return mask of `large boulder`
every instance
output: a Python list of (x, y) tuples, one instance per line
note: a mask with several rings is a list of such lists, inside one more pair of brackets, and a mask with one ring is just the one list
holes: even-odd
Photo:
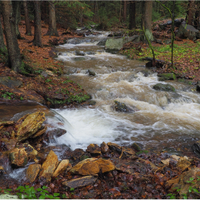
[(106, 40), (105, 47), (106, 51), (111, 52), (116, 51), (120, 51), (118, 50), (122, 49), (124, 44), (135, 40), (140, 36), (136, 35), (131, 37), (116, 38), (118, 39), (112, 38), (110, 38)]
[(159, 83), (155, 85), (154, 84), (153, 89), (163, 91), (171, 92), (175, 92), (175, 88), (169, 84), (165, 84)]
[(191, 40), (196, 40), (197, 37), (199, 33), (199, 30), (195, 29), (193, 26), (189, 25), (188, 26), (185, 22), (181, 22), (183, 23), (181, 24), (177, 33), (177, 36), (180, 38), (189, 38)]
[(17, 133), (16, 133), (18, 141), (22, 141), (30, 137), (32, 137), (40, 130), (41, 130), (43, 122), (45, 121), (45, 113), (41, 111), (37, 111), (37, 112), (30, 114), (24, 116), (17, 121), (15, 128), (17, 131)]
[(86, 175), (94, 175), (99, 173), (100, 172), (104, 173), (107, 172), (111, 171), (115, 169), (115, 165), (109, 160), (107, 160), (100, 158), (101, 159), (93, 158), (89, 158), (80, 162), (71, 169), (70, 172), (75, 174)]
[(5, 76), (7, 77), (0, 77), (0, 83), (10, 88), (16, 88), (20, 87), (23, 83), (19, 80), (9, 77)]
[(46, 183), (47, 182), (51, 181), (51, 178), (55, 170), (58, 165), (58, 158), (56, 154), (51, 150), (48, 155), (45, 161), (42, 165), (42, 167), (39, 175), (39, 179), (45, 179)]
[(159, 80), (159, 81), (172, 80), (176, 80), (176, 77), (174, 73), (161, 73), (163, 74), (158, 74)]

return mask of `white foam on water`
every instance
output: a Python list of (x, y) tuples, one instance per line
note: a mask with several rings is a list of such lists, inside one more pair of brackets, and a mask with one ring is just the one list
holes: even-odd
[[(70, 145), (73, 150), (77, 148), (79, 148), (86, 149), (89, 144), (94, 143), (100, 145), (103, 141), (106, 142), (111, 142), (115, 141), (116, 138), (124, 134), (119, 128), (119, 126), (123, 126), (124, 123), (128, 123), (128, 122), (121, 120), (121, 121), (117, 119), (110, 115), (106, 114), (101, 111), (97, 109), (91, 109), (83, 108), (81, 109), (76, 109), (68, 110), (70, 109), (65, 109), (61, 110), (57, 109), (55, 110), (66, 119), (68, 120), (71, 125), (70, 134), (66, 134), (57, 139), (57, 143)], [(69, 130), (68, 125), (64, 125), (64, 127), (68, 132)], [(73, 135), (73, 138), (70, 136)]]

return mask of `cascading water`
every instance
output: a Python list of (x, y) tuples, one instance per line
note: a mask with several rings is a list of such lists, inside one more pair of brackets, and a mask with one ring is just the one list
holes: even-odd
[[(96, 102), (96, 106), (86, 108), (66, 109), (55, 109), (58, 113), (68, 120), (71, 125), (70, 134), (66, 134), (57, 140), (58, 143), (64, 143), (70, 145), (72, 149), (79, 148), (85, 149), (89, 143), (94, 143), (99, 144), (104, 141), (115, 142), (121, 144), (130, 144), (134, 142), (142, 143), (146, 147), (155, 147), (159, 148), (170, 147), (180, 147), (184, 143), (188, 143), (200, 138), (200, 95), (191, 91), (191, 86), (175, 82), (169, 82), (176, 88), (176, 93), (170, 92), (157, 91), (152, 88), (156, 83), (160, 83), (156, 74), (151, 72), (144, 67), (145, 63), (138, 61), (128, 59), (124, 56), (105, 52), (103, 46), (96, 45), (106, 35), (102, 35), (97, 37), (87, 37), (80, 39), (75, 39), (69, 40), (67, 44), (62, 45), (57, 48), (59, 52), (58, 59), (64, 62), (66, 76), (78, 83), (89, 93)], [(125, 103), (129, 107), (136, 107), (138, 111), (129, 113), (123, 113), (113, 110), (114, 100)], [(97, 76), (89, 76), (87, 73), (88, 69), (94, 71)]]

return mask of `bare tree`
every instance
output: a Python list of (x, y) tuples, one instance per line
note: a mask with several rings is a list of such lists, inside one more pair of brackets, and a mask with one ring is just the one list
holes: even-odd
[(20, 50), (18, 44), (17, 38), (15, 30), (15, 23), (13, 15), (13, 11), (12, 4), (11, 0), (6, 0), (8, 1), (2, 1), (3, 20), (5, 33), (6, 40), (8, 53), (8, 58), (9, 64), (12, 70), (13, 70), (19, 73), (22, 62), (21, 61)]
[(28, 11), (27, 0), (23, 0), (23, 4), (25, 16), (26, 31), (26, 35), (32, 35), (31, 31), (31, 27), (29, 17)]
[(18, 39), (22, 38), (21, 37), (19, 29), (19, 25), (18, 27), (20, 20), (21, 22), (21, 16), (20, 18), (21, 12), (21, 2), (19, 1), (12, 1), (13, 11), (13, 16), (15, 28), (15, 31)]
[(0, 21), (0, 52), (4, 52), (6, 49), (6, 47), (4, 41), (3, 32), (1, 20)]
[(123, 21), (126, 21), (127, 11), (127, 1), (125, 0), (123, 2)]
[(136, 13), (136, 8), (135, 1), (130, 1), (129, 4), (130, 4), (129, 9), (129, 28), (130, 30), (134, 28), (136, 28), (136, 19), (135, 21)]
[(34, 1), (34, 10), (35, 8), (34, 17), (34, 37), (33, 44), (36, 46), (42, 47), (43, 46), (42, 43), (41, 28), (41, 2), (39, 1)]
[(55, 6), (54, 2), (50, 1), (49, 2), (49, 28), (46, 34), (47, 35), (51, 35), (58, 36), (58, 34), (56, 26), (56, 17), (55, 10)]

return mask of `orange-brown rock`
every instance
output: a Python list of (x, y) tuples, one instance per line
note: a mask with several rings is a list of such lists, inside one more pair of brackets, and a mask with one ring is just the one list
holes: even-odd
[(50, 181), (53, 174), (58, 164), (58, 159), (56, 154), (51, 150), (48, 155), (45, 161), (42, 165), (42, 166), (39, 176), (40, 180), (42, 178), (46, 179), (47, 182)]
[(70, 172), (77, 174), (84, 175), (92, 175), (97, 174), (101, 171), (103, 173), (111, 171), (115, 169), (115, 165), (109, 160), (107, 160), (100, 158), (101, 159), (93, 158), (89, 158), (80, 162), (71, 169)]
[(101, 154), (101, 148), (96, 144), (90, 144), (87, 148), (87, 150), (86, 151), (92, 154)]
[(36, 137), (40, 136), (46, 132), (47, 128), (47, 126), (44, 127), (31, 137), (33, 138), (37, 138)]
[(11, 164), (17, 165), (19, 167), (25, 166), (27, 164), (28, 160), (28, 156), (26, 151), (25, 148), (15, 148), (9, 152), (9, 157)]
[(24, 116), (18, 120), (15, 127), (17, 131), (17, 135), (18, 141), (22, 141), (30, 137), (34, 137), (32, 136), (37, 133), (41, 128), (43, 123), (45, 120), (45, 113), (41, 111), (37, 111), (37, 112), (30, 114)]
[(69, 162), (69, 160), (65, 159), (67, 160), (63, 160), (61, 161), (56, 169), (53, 174), (53, 177), (57, 177), (58, 175), (62, 173), (67, 169)]
[(34, 182), (41, 168), (41, 165), (39, 164), (33, 164), (29, 165), (29, 166), (26, 171), (26, 176), (29, 181), (30, 182), (32, 182), (30, 183)]

